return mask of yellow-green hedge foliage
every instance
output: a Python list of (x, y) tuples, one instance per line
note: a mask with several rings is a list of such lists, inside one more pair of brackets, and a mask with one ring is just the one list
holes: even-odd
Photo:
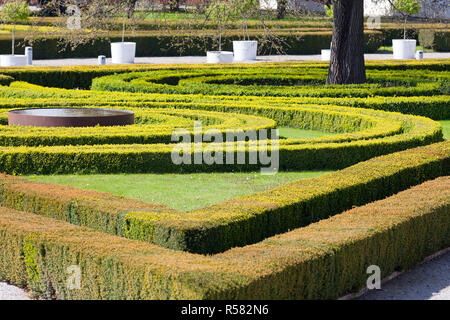
[[(319, 222), (265, 240), (257, 244), (229, 250), (217, 255), (205, 256), (170, 250), (153, 245), (109, 235), (48, 218), (0, 207), (0, 239), (2, 246), (0, 253), (0, 279), (22, 286), (27, 286), (36, 295), (48, 298), (71, 299), (330, 299), (365, 286), (367, 278), (366, 270), (371, 265), (379, 265), (383, 278), (392, 272), (409, 268), (431, 253), (450, 245), (450, 177), (444, 177), (423, 184), (388, 198), (359, 207)], [(81, 269), (81, 287), (71, 291), (67, 285), (69, 267), (75, 265)]]
[(188, 212), (180, 212), (160, 206), (156, 206), (105, 194), (92, 193), (72, 188), (34, 182), (6, 175), (0, 177), (1, 189), (1, 205), (48, 216), (97, 229), (102, 231), (152, 243), (174, 249), (202, 253), (214, 253), (223, 251), (235, 246), (258, 242), (269, 236), (324, 219), (356, 205), (360, 205), (388, 196), (429, 179), (450, 174), (450, 141), (404, 151), (371, 159), (334, 173), (310, 179), (304, 179), (263, 192), (230, 200), (204, 208)]

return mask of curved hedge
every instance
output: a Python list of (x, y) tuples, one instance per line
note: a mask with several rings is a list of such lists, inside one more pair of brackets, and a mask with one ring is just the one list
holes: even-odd
[[(449, 222), (450, 206), (450, 177), (442, 177), (387, 198), (343, 213), (310, 225), (265, 240), (259, 243), (240, 248), (234, 248), (218, 255), (206, 256), (170, 250), (149, 244), (122, 238), (48, 218), (0, 207), (0, 239), (2, 246), (0, 253), (0, 278), (16, 285), (28, 287), (35, 295), (47, 298), (74, 299), (333, 299), (345, 293), (365, 287), (367, 279), (367, 268), (371, 265), (379, 265), (383, 278), (393, 272), (410, 268), (427, 256), (450, 245), (450, 226)], [(82, 279), (80, 289), (71, 290), (67, 286), (67, 268), (72, 265), (80, 266)]]
[(327, 75), (327, 69), (320, 66), (300, 66), (291, 66), (283, 68), (271, 68), (249, 67), (242, 69), (195, 69), (187, 71), (166, 70), (146, 72), (138, 72), (106, 76), (94, 79), (92, 83), (93, 90), (186, 94), (274, 96), (313, 97), (358, 97), (381, 96), (427, 96), (438, 95), (442, 93), (442, 83), (450, 79), (450, 74), (446, 71), (441, 72), (435, 71), (431, 74), (428, 70), (392, 70), (388, 72), (386, 70), (368, 69), (368, 84), (344, 86), (323, 86)]
[[(442, 140), (441, 126), (432, 120), (415, 116), (373, 110), (323, 105), (294, 105), (281, 99), (277, 101), (249, 98), (210, 100), (198, 96), (194, 102), (190, 96), (117, 94), (113, 97), (106, 93), (94, 93), (91, 97), (88, 92), (57, 89), (49, 89), (48, 95), (60, 94), (65, 99), (10, 98), (0, 106), (6, 110), (13, 108), (38, 107), (98, 106), (112, 108), (123, 106), (123, 101), (127, 101), (127, 109), (138, 110), (138, 115), (148, 115), (154, 112), (167, 115), (176, 114), (177, 118), (184, 116), (201, 119), (202, 114), (224, 121), (223, 128), (231, 129), (235, 127), (248, 128), (255, 130), (277, 126), (290, 126), (299, 128), (320, 129), (341, 134), (309, 140), (295, 139), (283, 139), (279, 142), (280, 160), (280, 169), (303, 169), (342, 168), (375, 156)], [(174, 165), (170, 157), (175, 144), (167, 144), (171, 132), (176, 126), (169, 126), (165, 132), (160, 126), (149, 123), (145, 125), (138, 124), (120, 128), (88, 128), (84, 129), (4, 127), (0, 134), (0, 168), (3, 172), (18, 173), (129, 172), (175, 172), (227, 170), (252, 170), (259, 169), (258, 165), (246, 164), (218, 165)], [(240, 125), (236, 118), (247, 122), (245, 126)], [(248, 142), (247, 147), (240, 152), (249, 153)], [(26, 97), (28, 85), (21, 94)], [(39, 88), (45, 96), (46, 88)], [(63, 143), (73, 144), (67, 148)], [(21, 90), (16, 88), (16, 97)], [(195, 149), (192, 143), (191, 148), (193, 154)]]
[[(133, 66), (132, 69), (152, 72), (111, 75), (126, 72), (125, 67), (44, 68), (0, 70), (18, 80), (32, 79), (34, 84), (15, 82), (0, 89), (0, 171), (12, 173), (135, 172), (176, 172), (260, 169), (253, 165), (174, 165), (171, 160), (170, 133), (177, 128), (192, 129), (193, 120), (202, 120), (205, 129), (218, 128), (221, 134), (242, 128), (253, 130), (283, 126), (329, 131), (337, 134), (314, 139), (281, 139), (278, 146), (270, 138), (264, 151), (280, 150), (280, 169), (343, 169), (317, 178), (296, 181), (263, 192), (234, 199), (189, 212), (181, 212), (159, 205), (91, 191), (34, 182), (16, 176), (0, 175), (0, 234), (3, 248), (0, 252), (0, 278), (28, 287), (38, 295), (49, 297), (57, 291), (58, 298), (207, 298), (222, 299), (245, 298), (331, 298), (364, 285), (367, 263), (382, 266), (383, 277), (395, 270), (411, 266), (426, 255), (449, 245), (449, 225), (448, 178), (442, 178), (393, 196), (398, 192), (439, 176), (450, 174), (450, 143), (442, 140), (441, 125), (430, 119), (448, 119), (448, 59), (438, 62), (380, 62), (368, 64), (369, 84), (359, 86), (320, 86), (326, 74), (325, 63), (300, 64), (232, 65), (227, 68), (214, 66)], [(6, 127), (6, 111), (17, 108), (66, 107), (88, 107), (126, 108), (136, 112), (137, 123), (131, 126), (75, 129), (57, 128)], [(53, 83), (59, 86), (86, 87), (94, 77), (106, 76), (95, 80), (93, 86), (121, 83), (125, 91), (137, 84), (150, 92), (113, 92), (46, 88), (35, 84)], [(83, 274), (83, 288), (71, 291), (64, 287), (66, 265), (80, 264)], [(246, 142), (243, 147), (234, 142), (232, 152), (248, 153), (255, 150)], [(361, 207), (350, 209), (388, 196), (393, 197)], [(153, 92), (153, 88), (165, 88), (166, 93)], [(190, 151), (199, 152), (192, 143)]]
[[(109, 68), (74, 68), (64, 71), (57, 69), (35, 69), (28, 71), (13, 70), (15, 77), (20, 78), (29, 73), (38, 79), (51, 73), (55, 78), (67, 74), (81, 75), (80, 70), (91, 77), (95, 74), (120, 73), (93, 79), (92, 89), (140, 91), (144, 93), (91, 91), (46, 88), (19, 82), (12, 83), (7, 89), (0, 88), (0, 96), (6, 97), (0, 104), (4, 112), (0, 114), (0, 122), (6, 123), (5, 112), (13, 108), (56, 107), (83, 107), (124, 108), (136, 111), (137, 125), (124, 127), (71, 129), (63, 128), (22, 128), (0, 127), (0, 169), (8, 173), (143, 172), (187, 172), (245, 170), (259, 169), (258, 165), (246, 164), (218, 165), (174, 165), (171, 160), (171, 154), (175, 145), (170, 143), (171, 132), (178, 127), (192, 130), (192, 120), (201, 120), (207, 128), (216, 127), (224, 134), (230, 129), (256, 130), (281, 126), (322, 130), (341, 134), (308, 140), (282, 139), (277, 147), (269, 144), (267, 151), (276, 148), (280, 153), (280, 169), (340, 169), (375, 156), (440, 141), (442, 137), (440, 125), (428, 119), (410, 115), (383, 112), (375, 109), (395, 110), (403, 113), (418, 114), (440, 119), (448, 117), (449, 96), (442, 91), (449, 78), (447, 70), (450, 64), (446, 59), (437, 63), (397, 63), (389, 62), (368, 64), (369, 83), (364, 85), (321, 87), (326, 75), (326, 65), (319, 63), (266, 64), (258, 66), (231, 65), (227, 68), (183, 66), (180, 70), (173, 66), (156, 67), (148, 65), (142, 69), (153, 71), (125, 73), (119, 66)], [(235, 142), (234, 153), (243, 152), (247, 158), (252, 150), (248, 143), (240, 150)], [(191, 153), (200, 152), (192, 143)]]
[(0, 204), (4, 206), (48, 216), (125, 237), (153, 243), (168, 248), (205, 254), (221, 252), (230, 248), (257, 242), (269, 236), (307, 225), (356, 206), (380, 199), (429, 179), (450, 174), (450, 142), (446, 141), (428, 146), (403, 151), (362, 162), (337, 172), (314, 178), (301, 180), (263, 192), (230, 200), (201, 209), (188, 212), (182, 212), (162, 207), (95, 192), (80, 191), (74, 188), (56, 186), (40, 183), (5, 175), (0, 177), (1, 193)]

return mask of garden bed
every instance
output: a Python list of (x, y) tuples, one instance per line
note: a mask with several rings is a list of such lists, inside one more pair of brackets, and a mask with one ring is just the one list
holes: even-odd
[[(383, 276), (410, 267), (429, 254), (450, 245), (449, 178), (440, 176), (450, 176), (450, 142), (444, 141), (441, 123), (445, 125), (449, 118), (448, 72), (450, 61), (403, 62), (385, 61), (367, 63), (368, 84), (323, 87), (327, 65), (323, 63), (279, 63), (252, 65), (212, 66), (191, 65), (42, 68), (1, 68), (0, 73), (11, 78), (0, 89), (0, 170), (0, 232), (3, 248), (0, 252), (0, 279), (28, 288), (42, 297), (88, 299), (292, 299), (333, 298), (361, 288), (365, 283), (367, 266), (374, 264), (380, 266)], [(251, 173), (260, 167), (252, 164), (175, 165), (170, 159), (174, 144), (169, 140), (174, 129), (184, 128), (194, 137), (194, 120), (202, 121), (204, 129), (217, 128), (221, 137), (228, 131), (285, 128), (323, 131), (325, 135), (307, 139), (293, 136), (278, 141), (258, 135), (257, 141), (266, 141), (268, 146), (257, 146), (258, 151), (279, 151), (279, 170), (337, 170), (322, 176), (297, 180), (188, 211), (177, 210), (165, 205), (108, 193), (46, 183), (17, 176), (22, 174), (95, 173), (152, 173), (199, 172), (215, 174), (220, 171)], [(136, 124), (125, 128), (38, 128), (6, 126), (8, 110), (27, 107), (94, 107), (133, 110), (136, 116)], [(66, 285), (66, 267), (76, 264), (81, 268), (83, 281), (81, 290), (67, 290)], [(248, 155), (253, 149), (247, 142), (235, 141), (230, 153)], [(72, 90), (92, 86), (92, 90)]]

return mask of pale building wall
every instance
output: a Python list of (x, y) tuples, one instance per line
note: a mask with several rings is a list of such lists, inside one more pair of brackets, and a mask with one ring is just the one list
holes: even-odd
[[(423, 17), (450, 19), (450, 0), (418, 0), (421, 2), (422, 10), (418, 16)], [(397, 14), (390, 4), (387, 0), (364, 0), (364, 10), (365, 16), (392, 16)], [(320, 3), (304, 0), (289, 0), (289, 8), (308, 10), (316, 12), (324, 12), (324, 8)], [(261, 8), (266, 9), (277, 9), (277, 0), (260, 0)]]
[[(418, 0), (421, 4), (422, 8), (421, 12), (416, 16), (420, 17), (437, 18), (446, 19), (450, 19), (450, 0)], [(364, 0), (364, 14), (367, 16), (393, 16), (398, 15), (387, 0)]]

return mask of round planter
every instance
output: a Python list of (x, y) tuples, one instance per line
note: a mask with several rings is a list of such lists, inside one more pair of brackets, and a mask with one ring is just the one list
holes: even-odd
[(134, 63), (136, 48), (136, 43), (134, 42), (114, 42), (116, 43), (111, 43), (111, 49), (112, 63), (117, 64), (132, 64)]
[(234, 62), (235, 61), (257, 60), (256, 59), (258, 42), (256, 41), (233, 41)]
[(45, 108), (41, 109), (19, 109), (8, 111), (8, 124), (11, 125), (32, 126), (39, 127), (91, 127), (99, 125), (100, 126), (121, 126), (134, 124), (134, 112), (125, 110), (121, 110), (98, 108)]
[(24, 55), (0, 55), (0, 65), (1, 67), (18, 66), (26, 66), (27, 64), (27, 57)]
[(234, 58), (233, 52), (229, 51), (208, 51), (207, 54), (207, 63), (229, 63), (233, 62), (233, 58)]
[(401, 39), (394, 39), (393, 41), (392, 39), (393, 53), (393, 58), (396, 59), (415, 59), (416, 41), (417, 40)]
[(330, 61), (331, 54), (331, 50), (329, 49), (322, 49), (321, 52), (321, 60), (324, 61)]

